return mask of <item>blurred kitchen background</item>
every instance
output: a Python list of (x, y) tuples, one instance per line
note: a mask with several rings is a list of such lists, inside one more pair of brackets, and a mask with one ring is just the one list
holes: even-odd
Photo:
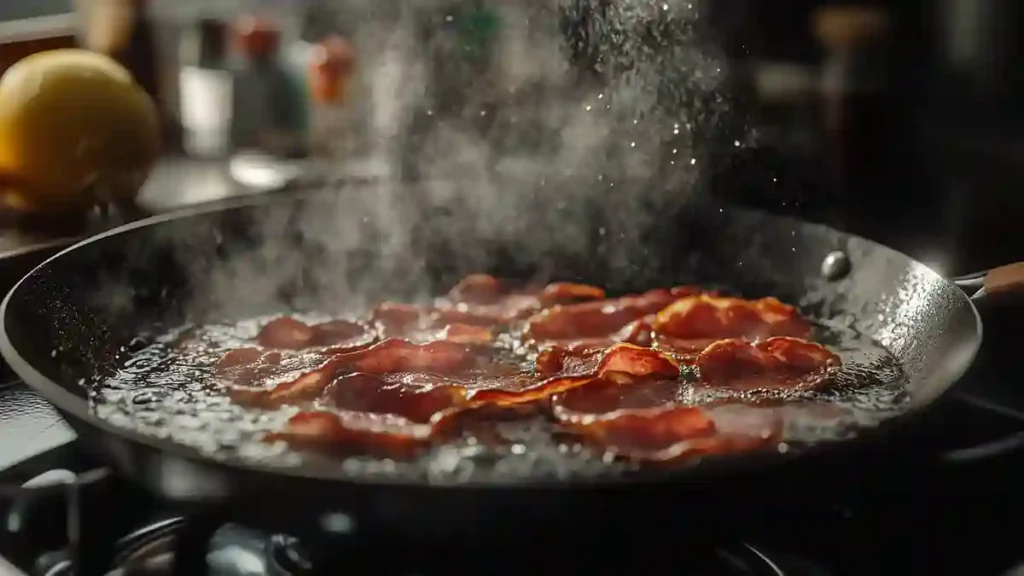
[[(699, 19), (673, 17), (683, 2), (665, 3), (646, 30), (657, 39), (673, 37), (665, 31), (677, 25), (721, 56), (725, 68), (718, 91), (726, 101), (728, 114), (703, 114), (693, 132), (699, 140), (699, 182), (686, 184), (699, 195), (823, 221), (895, 246), (951, 275), (1024, 258), (1024, 244), (1017, 232), (1024, 197), (1017, 192), (1024, 176), (1024, 129), (1014, 103), (1020, 101), (1022, 68), (1017, 65), (1019, 6), (1013, 1), (973, 0), (858, 2), (728, 0), (701, 3)], [(167, 160), (159, 166), (138, 200), (143, 212), (160, 211), (237, 194), (275, 190), (296, 177), (328, 173), (370, 178), (383, 167), (375, 164), (357, 126), (369, 113), (349, 85), (359, 81), (359, 52), (372, 53), (365, 28), (389, 3), (330, 1), (38, 0), (0, 3), (0, 68), (39, 49), (78, 44), (110, 53), (127, 65), (158, 101), (165, 115)], [(607, 33), (591, 24), (615, 3), (604, 0), (561, 1), (567, 44), (578, 45), (581, 35)], [(36, 232), (8, 217), (0, 248), (17, 248)], [(475, 2), (424, 2), (424, 12), (449, 21), (455, 6), (485, 6)], [(574, 65), (584, 72), (601, 69), (600, 55), (573, 53)]]

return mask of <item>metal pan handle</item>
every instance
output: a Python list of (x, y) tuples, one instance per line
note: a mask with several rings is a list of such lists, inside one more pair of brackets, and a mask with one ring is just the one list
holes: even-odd
[(1001, 266), (984, 271), (951, 278), (951, 281), (965, 291), (972, 300), (977, 300), (995, 295), (1016, 292), (1024, 292), (1024, 261)]

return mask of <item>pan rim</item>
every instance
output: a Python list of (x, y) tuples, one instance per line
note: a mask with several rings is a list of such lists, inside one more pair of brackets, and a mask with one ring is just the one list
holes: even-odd
[[(117, 426), (93, 414), (87, 399), (78, 396), (36, 370), (17, 350), (6, 331), (7, 310), (15, 294), (29, 278), (54, 261), (83, 246), (142, 228), (197, 216), (274, 202), (294, 202), (299, 198), (326, 193), (320, 190), (313, 190), (295, 195), (272, 194), (235, 198), (144, 218), (80, 240), (48, 258), (19, 280), (0, 302), (0, 352), (15, 373), (36, 392), (61, 412), (111, 435), (121, 443), (134, 444), (208, 468), (226, 468), (228, 473), (283, 476), (302, 481), (340, 483), (357, 489), (369, 487), (473, 492), (482, 490), (549, 491), (652, 485), (667, 481), (696, 481), (718, 477), (732, 471), (802, 460), (819, 453), (848, 447), (861, 437), (880, 433), (904, 423), (929, 404), (931, 400), (909, 406), (905, 411), (874, 426), (862, 428), (852, 440), (827, 441), (810, 445), (798, 451), (780, 452), (755, 451), (744, 455), (699, 458), (695, 464), (646, 471), (641, 474), (583, 476), (566, 480), (554, 479), (427, 481), (398, 477), (361, 477), (326, 473), (299, 465), (290, 467), (263, 465), (238, 458), (216, 458), (184, 444), (144, 434), (133, 429)], [(983, 321), (973, 301), (951, 281), (917, 260), (892, 248), (852, 234), (842, 233), (849, 238), (854, 238), (880, 246), (931, 272), (938, 280), (957, 292), (974, 316), (975, 334), (969, 351), (955, 369), (945, 375), (948, 384), (938, 396), (963, 377), (975, 360), (983, 338)], [(761, 214), (805, 228), (811, 226), (833, 230), (826, 225), (741, 207), (729, 207), (730, 212)]]

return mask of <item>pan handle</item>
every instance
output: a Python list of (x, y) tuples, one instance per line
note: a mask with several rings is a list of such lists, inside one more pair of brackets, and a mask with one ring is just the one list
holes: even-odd
[(984, 271), (952, 278), (951, 281), (965, 291), (973, 301), (995, 295), (1013, 292), (1024, 292), (1024, 261), (1001, 266)]

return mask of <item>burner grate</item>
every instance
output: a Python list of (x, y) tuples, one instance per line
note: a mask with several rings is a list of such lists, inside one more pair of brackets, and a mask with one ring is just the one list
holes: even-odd
[[(410, 574), (565, 574), (567, 570), (579, 570), (582, 566), (546, 559), (541, 553), (533, 565), (511, 566), (506, 557), (489, 555), (483, 558), (485, 565), (478, 570), (468, 561), (477, 557), (468, 550), (455, 563), (447, 557), (434, 571), (428, 564), (430, 559), (412, 560), (413, 568), (387, 562), (388, 558), (409, 558), (410, 550), (390, 542), (369, 548), (374, 551), (371, 558), (342, 556), (321, 565), (314, 563), (297, 539), (282, 535), (272, 535), (233, 524), (221, 525), (209, 536), (202, 530), (195, 531), (183, 518), (153, 523), (123, 539), (110, 576), (166, 576), (207, 574), (213, 576), (314, 576), (343, 573), (356, 575), (363, 572), (379, 575), (404, 576)], [(680, 555), (677, 549), (668, 557), (662, 553), (655, 566), (644, 566), (643, 573), (652, 575), (737, 576), (826, 576), (825, 572), (806, 563), (792, 563), (800, 569), (791, 572), (767, 553), (749, 544), (740, 543), (728, 546), (713, 546), (696, 555)], [(189, 550), (188, 540), (204, 543), (203, 550)], [(636, 562), (630, 561), (621, 565), (636, 569)], [(338, 542), (340, 550), (351, 550), (350, 546)], [(614, 558), (602, 562), (616, 564)]]

